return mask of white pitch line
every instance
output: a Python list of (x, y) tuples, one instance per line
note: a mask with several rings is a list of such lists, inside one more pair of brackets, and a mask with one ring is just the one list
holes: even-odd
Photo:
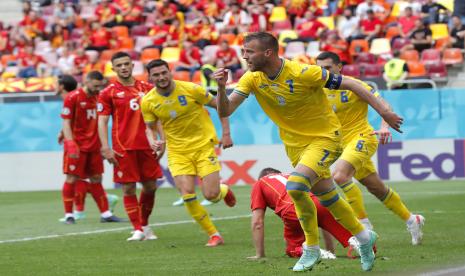
[[(0, 244), (21, 242), (37, 240), (58, 238), (62, 237), (75, 236), (85, 235), (96, 234), (111, 232), (115, 232), (127, 230), (131, 230), (133, 227), (118, 227), (120, 228), (102, 229), (89, 231), (68, 233), (62, 234), (56, 234), (41, 236), (20, 238), (20, 239), (5, 240), (1, 241), (0, 239)], [(179, 221), (172, 221), (149, 224), (154, 227), (159, 226), (175, 225), (182, 224), (193, 223), (196, 221), (190, 220), (183, 220)], [(251, 214), (246, 215), (230, 216), (224, 217), (212, 218), (213, 221), (229, 220), (233, 220), (235, 219), (251, 217)]]
[(464, 275), (465, 271), (465, 266), (461, 266), (461, 267), (452, 268), (439, 270), (431, 272), (423, 273), (419, 275), (421, 276), (432, 276), (451, 275)]

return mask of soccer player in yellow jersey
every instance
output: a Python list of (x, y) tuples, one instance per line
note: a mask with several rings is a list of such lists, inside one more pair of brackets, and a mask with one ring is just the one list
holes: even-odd
[[(161, 59), (150, 61), (147, 67), (149, 79), (156, 87), (143, 97), (141, 105), (143, 117), (147, 125), (147, 138), (153, 150), (157, 151), (163, 147), (165, 141), (157, 140), (156, 133), (157, 122), (161, 123), (166, 137), (166, 143), (168, 154), (168, 166), (173, 177), (175, 183), (181, 194), (188, 212), (201, 226), (210, 237), (206, 246), (216, 246), (224, 243), (223, 239), (210, 219), (208, 212), (201, 206), (196, 197), (195, 190), (195, 179), (198, 175), (202, 180), (202, 191), (205, 198), (210, 201), (217, 202), (223, 199), (227, 205), (231, 207), (235, 205), (236, 200), (234, 195), (227, 185), (221, 184), (219, 175), (220, 167), (214, 148), (218, 141), (215, 129), (208, 113), (203, 106), (207, 105), (216, 108), (216, 101), (213, 95), (208, 92), (201, 86), (193, 83), (173, 80), (168, 64)], [(232, 147), (232, 142), (229, 131), (229, 123), (227, 118), (221, 118), (223, 128), (222, 141), (223, 148)]]
[[(343, 152), (336, 164), (333, 174), (333, 178), (343, 191), (347, 199), (358, 218), (367, 228), (372, 229), (365, 210), (361, 190), (352, 180), (352, 176), (361, 183), (387, 207), (407, 223), (407, 230), (411, 233), (413, 246), (420, 244), (423, 235), (421, 229), (425, 220), (423, 216), (411, 213), (402, 202), (398, 194), (392, 189), (384, 185), (376, 171), (371, 159), (378, 146), (378, 140), (374, 134), (378, 135), (381, 144), (387, 144), (392, 138), (388, 125), (383, 121), (380, 130), (375, 131), (368, 121), (367, 115), (368, 111), (368, 105), (350, 90), (333, 90), (325, 89), (329, 101), (341, 124), (341, 128)], [(317, 58), (318, 65), (334, 74), (340, 74), (342, 65), (338, 55), (332, 52), (323, 52)], [(379, 97), (379, 93), (365, 83), (360, 81), (364, 86), (372, 92), (375, 97)]]
[(302, 64), (282, 59), (278, 55), (279, 46), (276, 37), (265, 32), (250, 33), (245, 39), (242, 54), (250, 70), (241, 77), (234, 91), (227, 97), (225, 90), (228, 71), (220, 68), (213, 74), (218, 83), (218, 110), (220, 116), (229, 116), (252, 92), (265, 112), (278, 126), (287, 154), (295, 169), (288, 179), (286, 188), (295, 205), (296, 212), (306, 237), (302, 256), (293, 268), (294, 272), (309, 270), (321, 260), (315, 205), (307, 194), (310, 189), (340, 223), (356, 237), (360, 243), (362, 270), (372, 270), (375, 257), (372, 249), (377, 237), (376, 233), (366, 229), (357, 219), (349, 204), (345, 200), (340, 199), (332, 180), (329, 167), (337, 159), (341, 152), (340, 124), (329, 103), (323, 89), (324, 87), (332, 89), (350, 89), (366, 101), (395, 129), (400, 131), (402, 120), (398, 115), (389, 110), (361, 84), (351, 79), (332, 74), (319, 66)]

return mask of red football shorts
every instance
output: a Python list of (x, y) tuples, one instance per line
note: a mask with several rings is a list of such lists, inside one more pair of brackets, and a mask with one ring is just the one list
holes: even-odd
[(87, 152), (79, 151), (79, 158), (69, 158), (68, 154), (65, 150), (63, 160), (63, 173), (66, 174), (75, 175), (82, 179), (85, 179), (97, 175), (101, 175), (104, 170), (103, 163), (103, 159), (99, 151)]
[(153, 181), (157, 179), (162, 177), (163, 174), (155, 154), (153, 154), (153, 150), (149, 149), (150, 150), (131, 150), (124, 152), (124, 156), (115, 155), (118, 162), (118, 166), (114, 166), (114, 182), (123, 184), (126, 183)]

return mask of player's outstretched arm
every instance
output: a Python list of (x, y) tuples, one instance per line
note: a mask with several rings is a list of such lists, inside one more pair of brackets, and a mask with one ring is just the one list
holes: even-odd
[(118, 163), (116, 159), (115, 154), (111, 148), (110, 147), (108, 139), (108, 130), (109, 116), (105, 115), (99, 115), (98, 118), (98, 133), (101, 144), (101, 152), (103, 157), (108, 160), (108, 162), (112, 164), (117, 165)]
[[(160, 123), (158, 121), (156, 122), (147, 122), (146, 125), (146, 136), (148, 141), (151, 148), (157, 155), (157, 159), (160, 159), (163, 155), (165, 151), (165, 145), (164, 132)], [(159, 139), (157, 137), (158, 135)]]
[(252, 233), (254, 245), (256, 251), (256, 255), (254, 256), (248, 257), (248, 259), (255, 260), (255, 259), (259, 259), (265, 257), (264, 238), (264, 222), (265, 210), (263, 209), (256, 209), (252, 211), (251, 226)]
[[(382, 120), (380, 129), (373, 132), (373, 135), (377, 135), (379, 140), (379, 143), (383, 144), (387, 144), (391, 142), (392, 140), (392, 133), (390, 132), (389, 125), (383, 118)], [(386, 101), (380, 97), (378, 97), (378, 98), (385, 107), (386, 108), (392, 111), (392, 107)]]
[(217, 103), (217, 110), (220, 117), (227, 117), (231, 115), (244, 100), (246, 98), (235, 93), (233, 93), (228, 97), (226, 93), (226, 85), (228, 78), (228, 70), (224, 68), (220, 68), (213, 73), (213, 77), (217, 82), (218, 86)]
[(402, 133), (401, 129), (400, 129), (403, 122), (403, 118), (398, 115), (382, 104), (382, 102), (365, 88), (361, 83), (355, 80), (349, 78), (343, 77), (341, 82), (340, 89), (345, 89), (350, 90), (356, 94), (362, 99), (375, 109), (380, 116), (385, 120), (387, 124), (398, 132)]

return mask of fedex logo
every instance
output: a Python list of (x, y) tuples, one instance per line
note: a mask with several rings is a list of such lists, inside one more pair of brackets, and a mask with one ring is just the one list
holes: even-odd
[[(440, 179), (462, 178), (465, 177), (465, 140), (453, 140), (453, 152), (443, 152), (432, 154), (427, 154), (435, 151), (440, 144), (430, 140), (425, 147), (418, 146), (412, 143), (417, 148), (416, 153), (402, 154), (402, 150), (406, 142), (394, 142), (390, 144), (378, 147), (378, 170), (379, 174), (382, 179), (392, 179), (393, 173), (392, 167), (396, 164), (400, 165), (400, 169), (403, 176), (412, 180), (423, 180), (432, 177), (436, 177)], [(451, 141), (446, 141), (450, 143)]]

